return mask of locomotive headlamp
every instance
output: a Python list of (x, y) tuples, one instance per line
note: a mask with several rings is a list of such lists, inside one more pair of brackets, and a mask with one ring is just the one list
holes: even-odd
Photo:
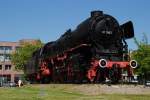
[(130, 66), (133, 68), (137, 68), (137, 61), (135, 60), (131, 60), (130, 62)]
[(99, 66), (103, 68), (105, 68), (107, 66), (107, 62), (106, 59), (100, 59), (99, 62)]

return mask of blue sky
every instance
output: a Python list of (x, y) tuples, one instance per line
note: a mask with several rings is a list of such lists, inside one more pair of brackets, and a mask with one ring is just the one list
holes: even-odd
[[(90, 11), (95, 10), (101, 10), (105, 13), (109, 14), (115, 17), (119, 22), (121, 24), (129, 20), (133, 21), (134, 25), (135, 35), (136, 38), (140, 40), (142, 39), (142, 34), (143, 32), (147, 34), (147, 35), (150, 40), (150, 18), (150, 0), (52, 0), (0, 0), (0, 41), (17, 41), (21, 39), (41, 39), (42, 41), (46, 43), (46, 42), (58, 39), (66, 30), (70, 28), (73, 29), (82, 21), (89, 17), (90, 15)], [(131, 39), (132, 40), (128, 40), (129, 48), (132, 49), (136, 49), (136, 45), (135, 45), (133, 40)]]

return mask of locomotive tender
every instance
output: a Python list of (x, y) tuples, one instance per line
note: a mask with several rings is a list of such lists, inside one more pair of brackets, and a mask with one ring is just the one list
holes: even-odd
[(135, 60), (131, 60), (128, 51), (128, 46), (125, 40), (129, 39), (134, 37), (134, 31), (132, 22), (130, 21), (124, 24), (120, 25), (119, 24), (116, 19), (109, 15), (105, 14), (101, 11), (92, 11), (90, 17), (84, 21), (73, 31), (70, 29), (63, 34), (60, 38), (55, 41), (47, 43), (41, 48), (33, 53), (32, 62), (31, 66), (26, 66), (26, 72), (29, 76), (30, 79), (38, 81), (45, 83), (51, 82), (60, 83), (92, 82), (94, 83), (98, 82), (103, 82), (107, 79), (111, 80), (112, 83), (115, 83), (122, 79), (122, 75), (125, 70), (127, 72), (128, 76), (132, 76), (133, 72), (133, 69), (137, 67), (137, 63)]

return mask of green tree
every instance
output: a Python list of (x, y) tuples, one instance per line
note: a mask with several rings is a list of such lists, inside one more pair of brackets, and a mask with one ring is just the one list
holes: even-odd
[(16, 50), (11, 56), (12, 62), (14, 63), (16, 71), (17, 70), (23, 70), (24, 69), (26, 64), (31, 57), (32, 57), (32, 53), (38, 49), (38, 48), (42, 47), (43, 44), (42, 43), (40, 40), (38, 40), (34, 43), (26, 42), (21, 44), (21, 47)]
[(138, 47), (139, 48), (132, 53), (132, 58), (137, 60), (139, 67), (136, 71), (138, 74), (148, 73), (146, 72), (150, 71), (150, 45), (148, 44), (148, 40), (146, 34), (144, 34), (142, 41), (138, 41), (135, 37), (134, 40), (135, 42)]

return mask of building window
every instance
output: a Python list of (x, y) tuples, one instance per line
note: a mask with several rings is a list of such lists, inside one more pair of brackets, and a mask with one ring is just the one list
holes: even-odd
[(5, 61), (11, 61), (11, 57), (10, 54), (6, 54), (5, 57)]
[(11, 70), (11, 65), (5, 65), (5, 70)]
[(11, 61), (11, 56), (12, 55), (8, 54), (3, 55), (5, 54), (0, 54), (0, 61), (3, 62), (7, 61)]
[[(6, 83), (10, 82), (11, 80), (11, 75), (7, 74), (9, 75), (3, 75), (3, 80), (4, 78), (3, 82)], [(1, 75), (0, 77), (2, 77)]]
[(0, 60), (1, 62), (4, 61), (4, 57), (5, 58), (3, 54), (0, 54)]
[(0, 53), (4, 53), (4, 46), (0, 46)]
[(0, 65), (0, 70), (2, 70), (2, 65)]
[(5, 51), (7, 54), (11, 53), (12, 49), (12, 47), (10, 46), (5, 46)]
[(5, 53), (9, 54), (12, 50), (12, 46), (0, 46), (0, 53), (7, 54)]

